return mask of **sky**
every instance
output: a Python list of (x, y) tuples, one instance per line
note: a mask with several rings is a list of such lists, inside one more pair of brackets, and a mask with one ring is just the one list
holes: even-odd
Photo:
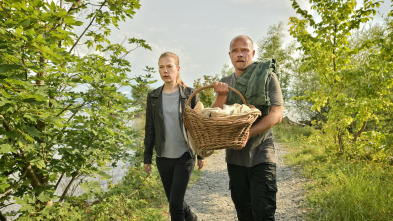
[[(164, 52), (169, 51), (176, 53), (179, 57), (180, 63), (180, 72), (182, 79), (187, 85), (192, 86), (193, 82), (204, 75), (213, 75), (220, 74), (224, 64), (231, 65), (228, 53), (229, 49), (229, 44), (232, 38), (240, 34), (248, 35), (255, 43), (267, 33), (268, 27), (282, 22), (287, 23), (289, 16), (294, 16), (296, 12), (292, 9), (290, 0), (198, 0), (172, 0), (168, 1), (158, 0), (141, 0), (141, 8), (135, 15), (133, 19), (121, 24), (119, 29), (115, 33), (116, 41), (122, 41), (126, 36), (144, 39), (152, 47), (152, 51), (139, 48), (128, 55), (127, 59), (131, 62), (132, 68), (131, 76), (145, 74), (145, 66), (153, 67), (157, 70), (159, 56)], [(155, 87), (162, 85), (157, 71), (154, 78), (160, 81), (152, 86)]]
[[(157, 70), (159, 56), (164, 52), (169, 51), (176, 53), (180, 59), (180, 73), (183, 80), (187, 85), (192, 86), (193, 82), (204, 75), (213, 75), (220, 74), (224, 64), (231, 65), (228, 53), (230, 41), (236, 36), (242, 34), (247, 35), (254, 41), (254, 45), (264, 37), (271, 26), (276, 25), (280, 22), (287, 24), (290, 16), (296, 16), (291, 0), (170, 0), (140, 0), (141, 8), (135, 13), (134, 18), (120, 24), (119, 29), (113, 31), (113, 41), (120, 43), (127, 37), (133, 37), (143, 39), (152, 47), (152, 51), (140, 48), (130, 53), (127, 57), (133, 67), (129, 77), (145, 74), (144, 70), (146, 66), (153, 67)], [(302, 0), (299, 3), (302, 9), (309, 9), (308, 1)], [(151, 86), (155, 87), (162, 85), (158, 72), (153, 77), (159, 81)]]

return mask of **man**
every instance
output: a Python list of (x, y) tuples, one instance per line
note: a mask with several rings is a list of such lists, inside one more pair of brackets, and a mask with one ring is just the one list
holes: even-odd
[(218, 82), (214, 82), (214, 89), (217, 95), (212, 107), (221, 107), (225, 104), (231, 104), (241, 100), (228, 90), (228, 85), (240, 91), (248, 103), (260, 109), (262, 113), (262, 117), (257, 120), (250, 129), (249, 136), (244, 148), (240, 150), (226, 149), (226, 158), (228, 173), (230, 180), (230, 184), (231, 196), (234, 203), (239, 221), (274, 220), (274, 216), (276, 208), (276, 194), (277, 190), (276, 177), (276, 163), (272, 127), (281, 122), (283, 113), (283, 102), (281, 89), (276, 74), (272, 71), (268, 70), (274, 70), (275, 61), (271, 59), (264, 62), (252, 62), (255, 53), (252, 40), (247, 36), (241, 35), (236, 37), (231, 41), (229, 55), (232, 63), (235, 69), (235, 73), (223, 78)]

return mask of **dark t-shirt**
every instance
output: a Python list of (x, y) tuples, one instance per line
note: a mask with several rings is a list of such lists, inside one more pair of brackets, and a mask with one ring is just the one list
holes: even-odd
[[(272, 128), (266, 131), (257, 135), (249, 139), (245, 148), (238, 150), (226, 149), (226, 162), (229, 164), (233, 164), (241, 166), (251, 167), (261, 163), (276, 163), (274, 145), (273, 133)], [(269, 85), (268, 97), (270, 98), (271, 106), (283, 106), (283, 101), (281, 89), (276, 75), (273, 71), (268, 77)], [(228, 84), (229, 86), (234, 87), (237, 77), (235, 73), (223, 78), (220, 81)]]

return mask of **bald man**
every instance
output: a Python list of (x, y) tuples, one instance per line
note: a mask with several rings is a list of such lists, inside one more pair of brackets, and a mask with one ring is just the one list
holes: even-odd
[(263, 62), (253, 62), (255, 51), (253, 46), (253, 42), (248, 36), (240, 35), (234, 38), (230, 43), (230, 48), (229, 55), (235, 70), (231, 75), (224, 77), (218, 82), (214, 82), (214, 89), (217, 94), (212, 106), (222, 108), (224, 104), (230, 104), (242, 102), (233, 92), (228, 90), (228, 85), (238, 90), (245, 98), (248, 104), (253, 105), (261, 110), (262, 116), (256, 120), (250, 129), (249, 136), (241, 150), (226, 149), (226, 160), (228, 172), (230, 180), (229, 184), (231, 192), (231, 196), (234, 203), (239, 221), (275, 220), (274, 216), (276, 208), (276, 195), (277, 191), (276, 174), (276, 164), (273, 134), (272, 128), (277, 124), (281, 122), (283, 113), (283, 101), (282, 94), (278, 79), (275, 72), (275, 63), (274, 59), (268, 59)]

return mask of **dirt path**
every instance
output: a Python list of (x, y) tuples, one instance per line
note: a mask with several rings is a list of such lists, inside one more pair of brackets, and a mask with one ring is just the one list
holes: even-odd
[[(194, 212), (198, 215), (198, 220), (205, 221), (237, 221), (236, 212), (230, 196), (228, 188), (228, 178), (225, 161), (225, 151), (221, 150), (205, 159), (205, 165), (199, 181), (189, 187), (186, 194), (186, 200), (189, 204)], [(301, 208), (304, 202), (303, 189), (305, 181), (296, 174), (293, 169), (284, 163), (283, 157), (286, 153), (279, 144), (276, 144), (276, 154), (278, 165), (277, 171), (278, 181), (277, 207), (276, 216), (276, 220), (287, 221), (295, 221), (302, 220), (301, 215), (305, 211)]]

